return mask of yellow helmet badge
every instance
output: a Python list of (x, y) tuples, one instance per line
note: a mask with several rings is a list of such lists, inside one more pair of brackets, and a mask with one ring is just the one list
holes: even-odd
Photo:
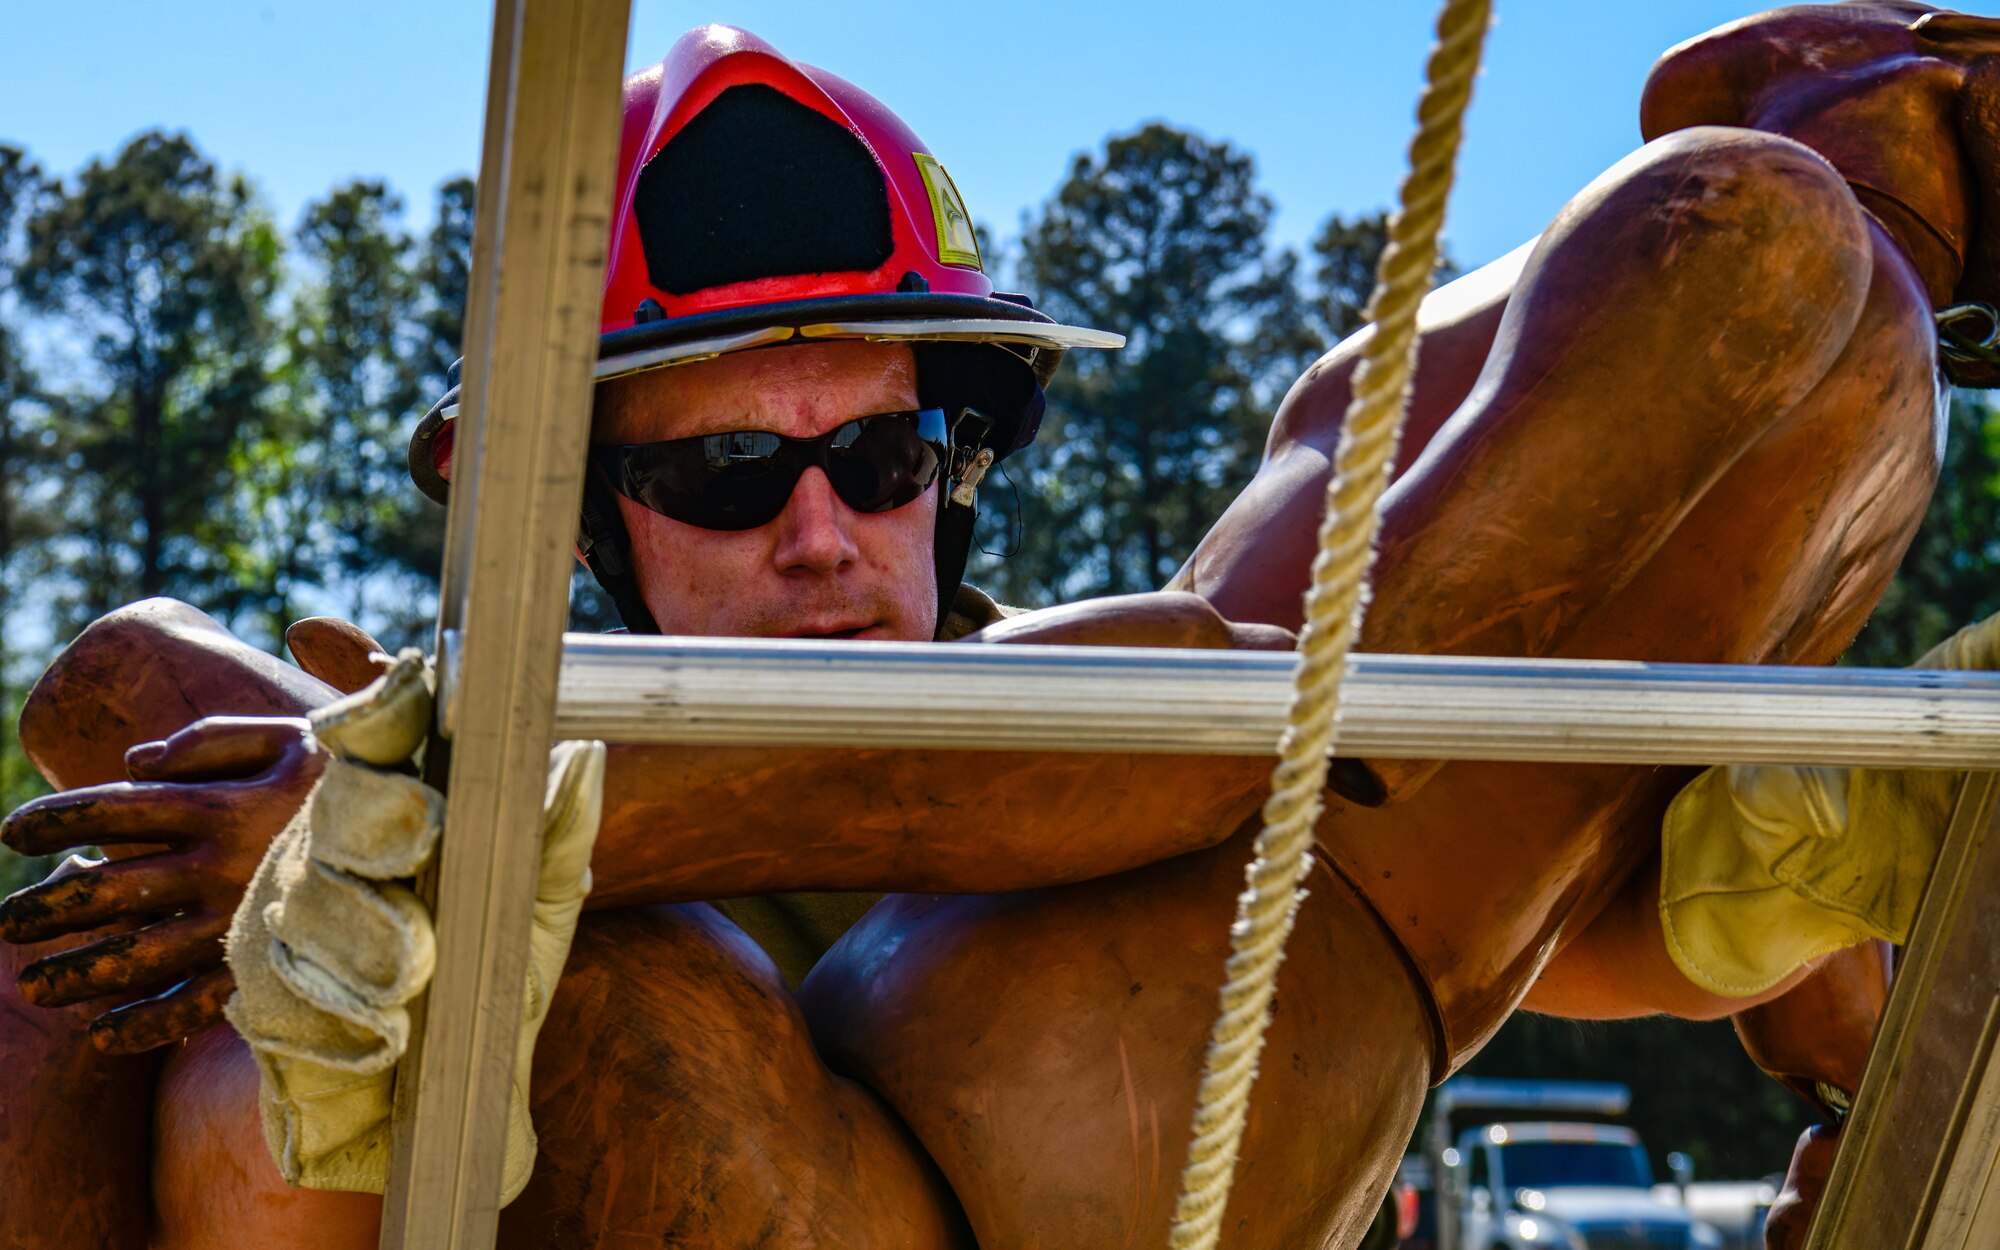
[(937, 253), (941, 263), (983, 269), (978, 243), (969, 213), (958, 190), (943, 165), (927, 153), (913, 153), (913, 158), (928, 192), (937, 233)]

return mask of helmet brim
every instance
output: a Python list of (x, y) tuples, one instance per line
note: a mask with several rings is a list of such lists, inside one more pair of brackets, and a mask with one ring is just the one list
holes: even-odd
[[(1031, 308), (1004, 299), (952, 294), (896, 293), (803, 300), (726, 310), (643, 323), (602, 335), (594, 377), (596, 382), (786, 343), (836, 341), (992, 343), (1016, 351), (1045, 385), (1068, 349), (1114, 349), (1124, 346), (1124, 335), (1063, 324)], [(442, 504), (449, 490), (436, 465), (437, 440), (457, 411), (457, 388), (423, 415), (411, 438), (408, 461), (412, 478), (426, 495)]]
[(1029, 349), (1028, 361), (1042, 383), (1047, 383), (1063, 353), (1074, 348), (1115, 349), (1124, 345), (1123, 335), (1062, 324), (1033, 308), (1001, 298), (941, 293), (899, 292), (790, 301), (689, 315), (640, 324), (601, 335), (597, 380), (795, 340), (942, 341), (990, 342)]
[(1124, 345), (1123, 335), (1051, 322), (1044, 324), (992, 318), (813, 321), (799, 326), (776, 326), (685, 341), (674, 341), (599, 359), (593, 376), (599, 381), (715, 357), (737, 351), (799, 341), (855, 340), (877, 342), (977, 342), (1012, 345), (1063, 352), (1077, 348), (1115, 349)]

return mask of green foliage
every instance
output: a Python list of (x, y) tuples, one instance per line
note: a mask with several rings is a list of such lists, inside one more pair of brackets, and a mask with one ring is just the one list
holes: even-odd
[[(1040, 449), (1009, 469), (1031, 503), (1023, 522), (1031, 537), (1017, 556), (978, 577), (1015, 602), (1042, 602), (1152, 588), (1167, 578), (1255, 467), (1272, 403), (1321, 345), (1307, 324), (1292, 256), (1269, 254), (1266, 237), (1272, 204), (1256, 187), (1252, 159), (1229, 145), (1157, 123), (1109, 140), (1101, 154), (1077, 156), (1067, 179), (1020, 242), (1017, 273), (1043, 309), (1062, 320), (1114, 329), (1129, 338), (1122, 353), (1075, 352), (1053, 386)], [(1004, 488), (988, 491), (988, 504), (1007, 521), (1012, 498)]]
[[(436, 587), (442, 556), (445, 511), (409, 485), (406, 462), (407, 438), (418, 416), (447, 391), (447, 371), (460, 354), (469, 277), (476, 188), (470, 177), (447, 180), (436, 192), (433, 227), (415, 250), (415, 280), (399, 339), (402, 394), (406, 407), (377, 448), (389, 461), (384, 481), (394, 483), (387, 499), (377, 499), (369, 550), (382, 591), (356, 614), (389, 646), (427, 645), (435, 617)], [(354, 571), (365, 577), (365, 562)]]
[[(1314, 288), (1308, 300), (1313, 325), (1328, 344), (1336, 343), (1361, 329), (1367, 322), (1365, 311), (1374, 286), (1377, 266), (1387, 243), (1388, 212), (1381, 210), (1349, 219), (1336, 214), (1328, 218), (1310, 243), (1314, 262)], [(1439, 286), (1460, 275), (1449, 258), (1441, 255), (1434, 281)]]
[(247, 462), (245, 480), (260, 513), (273, 518), (260, 549), (269, 570), (267, 612), (276, 632), (298, 615), (295, 599), (300, 592), (335, 593), (347, 616), (393, 633), (416, 633), (438, 562), (439, 511), (409, 486), (403, 450), (409, 428), (440, 386), (429, 365), (430, 342), (429, 255), (401, 228), (402, 199), (378, 181), (344, 186), (308, 206), (296, 235), (299, 282), (292, 295), (275, 382), (281, 399)]
[[(1051, 315), (1127, 334), (1122, 352), (1072, 352), (1053, 385), (1040, 441), (998, 472), (982, 495), (982, 540), (1000, 549), (974, 554), (970, 577), (1007, 601), (1031, 605), (1152, 588), (1169, 578), (1259, 464), (1271, 413), (1287, 388), (1327, 347), (1359, 329), (1386, 237), (1386, 212), (1328, 218), (1312, 241), (1309, 275), (1296, 254), (1269, 246), (1270, 201), (1256, 188), (1253, 161), (1229, 145), (1159, 123), (1108, 140), (1103, 153), (1076, 157), (1066, 180), (1010, 252), (1011, 274)], [(1439, 281), (1457, 276), (1449, 260), (1440, 261)]]
[[(0, 725), (13, 725), (32, 673), (32, 657), (22, 654), (17, 640), (24, 605), (16, 588), (27, 584), (38, 574), (37, 558), (55, 533), (39, 489), (55, 453), (51, 400), (26, 360), (19, 341), (19, 310), (9, 297), (20, 255), (18, 221), (33, 209), (46, 187), (42, 173), (23, 150), (0, 144)], [(9, 810), (47, 790), (10, 732), (0, 732), (0, 811)], [(0, 848), (0, 894), (38, 877), (46, 866), (43, 861), (23, 859)]]
[(261, 421), (281, 242), (244, 179), (222, 177), (185, 137), (150, 132), (133, 139), (111, 162), (94, 161), (72, 182), (53, 188), (27, 220), (28, 248), (16, 274), (18, 289), (32, 309), (59, 318), (90, 345), (95, 385), (68, 400), (62, 503), (64, 524), (85, 555), (65, 563), (69, 593), (60, 602), (67, 628), (134, 597), (171, 593), (229, 613), (249, 596), (235, 566), (238, 520), (228, 508), (235, 464)]
[[(19, 150), (0, 147), (0, 626), (0, 715), (12, 726), (29, 683), (59, 642), (109, 606), (151, 593), (171, 593), (217, 613), (250, 638), (274, 648), (285, 624), (311, 607), (343, 609), (392, 644), (424, 640), (433, 617), (442, 512), (409, 487), (401, 453), (410, 423), (442, 386), (461, 328), (474, 191), (466, 178), (441, 187), (437, 225), (420, 245), (400, 227), (401, 199), (380, 182), (340, 186), (306, 209), (290, 250), (243, 178), (221, 175), (185, 136), (145, 134), (64, 184), (46, 181)], [(40, 387), (16, 348), (21, 326), (32, 316), (83, 357), (59, 394)], [(0, 810), (9, 810), (46, 789), (9, 731), (0, 745)], [(0, 885), (47, 867), (0, 854)]]
[(1989, 392), (1957, 392), (1951, 403), (1939, 483), (1920, 527), (1894, 579), (1869, 622), (1845, 658), (1845, 662), (1873, 666), (1907, 666), (1955, 630), (2000, 610), (2000, 414)]
[[(273, 373), (275, 402), (244, 456), (241, 481), (252, 514), (265, 520), (250, 548), (257, 558), (262, 612), (274, 637), (297, 615), (298, 597), (339, 578), (353, 586), (379, 563), (377, 538), (385, 515), (408, 507), (393, 439), (416, 400), (400, 362), (401, 336), (414, 291), (410, 261), (413, 244), (398, 228), (401, 200), (380, 183), (356, 182), (308, 206), (296, 235), (296, 258), (310, 276), (294, 290), (281, 335), (282, 353)], [(357, 592), (347, 614), (357, 618), (366, 612)]]
[(437, 189), (435, 222), (425, 241), (417, 270), (422, 297), (414, 315), (419, 334), (416, 349), (409, 360), (419, 392), (426, 398), (443, 393), (446, 371), (461, 353), (464, 311), (468, 296), (476, 190), (474, 180), (462, 176), (447, 181)]
[(1373, 289), (1376, 269), (1386, 244), (1386, 210), (1349, 219), (1337, 215), (1327, 218), (1311, 245), (1316, 259), (1315, 274), (1319, 288), (1311, 304), (1316, 322), (1329, 340), (1336, 342), (1360, 329), (1366, 323), (1365, 310)]

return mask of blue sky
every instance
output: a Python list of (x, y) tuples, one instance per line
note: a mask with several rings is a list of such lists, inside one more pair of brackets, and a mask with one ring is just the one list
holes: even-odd
[[(1161, 0), (1153, 4), (1026, 0), (1007, 5), (797, 0), (636, 1), (629, 62), (655, 62), (683, 29), (713, 19), (747, 26), (794, 56), (851, 77), (900, 111), (949, 165), (977, 217), (1006, 234), (1058, 184), (1071, 154), (1149, 119), (1163, 119), (1236, 142), (1256, 154), (1265, 190), (1278, 202), (1277, 240), (1300, 244), (1326, 214), (1379, 208), (1394, 197), (1432, 17), (1431, 4), (1346, 0)], [(224, 166), (250, 173), (287, 226), (306, 201), (352, 176), (383, 176), (408, 195), (419, 221), (436, 182), (472, 167), (477, 151), (490, 6), (477, 0), (350, 0), (337, 4), (276, 0), (0, 0), (0, 140), (26, 145), (47, 167), (66, 173), (146, 127), (184, 128)], [(1648, 66), (1669, 45), (1757, 8), (1756, 1), (1500, 0), (1487, 71), (1474, 102), (1448, 243), (1461, 265), (1483, 264), (1538, 231), (1572, 193), (1637, 143), (1636, 103)], [(1998, 0), (1968, 7), (2000, 12)]]

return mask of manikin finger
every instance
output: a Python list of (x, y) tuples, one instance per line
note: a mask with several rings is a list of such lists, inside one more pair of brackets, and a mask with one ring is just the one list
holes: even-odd
[(23, 945), (90, 930), (112, 922), (148, 920), (194, 902), (198, 896), (197, 886), (181, 856), (153, 854), (120, 861), (78, 861), (67, 871), (0, 900), (0, 940)]
[(22, 855), (47, 855), (81, 847), (128, 844), (186, 844), (226, 824), (230, 818), (226, 795), (199, 787), (165, 784), (116, 783), (55, 793), (27, 803), (0, 821), (0, 843)]
[(197, 970), (223, 961), (223, 936), (231, 919), (227, 916), (196, 915), (171, 919), (127, 934), (121, 934), (29, 964), (17, 978), (24, 999), (39, 1007), (59, 1007), (109, 995), (169, 986)]
[(111, 1054), (134, 1054), (176, 1043), (224, 1020), (223, 1009), (235, 988), (235, 980), (226, 965), (205, 970), (161, 994), (106, 1011), (89, 1025), (90, 1040), (100, 1052)]
[(409, 759), (423, 744), (430, 730), (434, 703), (430, 668), (422, 652), (407, 647), (383, 676), (363, 690), (314, 710), (308, 717), (320, 742), (341, 758), (385, 768), (394, 767)]
[(303, 718), (207, 717), (161, 741), (138, 744), (125, 754), (126, 768), (133, 781), (195, 781), (249, 778), (275, 764), (288, 749), (307, 749), (304, 740), (310, 737), (310, 725)]
[(1229, 622), (1228, 627), (1232, 647), (1241, 650), (1255, 649), (1284, 651), (1294, 649), (1297, 645), (1297, 635), (1291, 631), (1278, 626), (1258, 623)]
[(285, 637), (287, 648), (303, 670), (345, 694), (351, 694), (365, 687), (388, 670), (395, 662), (381, 644), (355, 624), (336, 618), (323, 616), (303, 619), (288, 627)]

